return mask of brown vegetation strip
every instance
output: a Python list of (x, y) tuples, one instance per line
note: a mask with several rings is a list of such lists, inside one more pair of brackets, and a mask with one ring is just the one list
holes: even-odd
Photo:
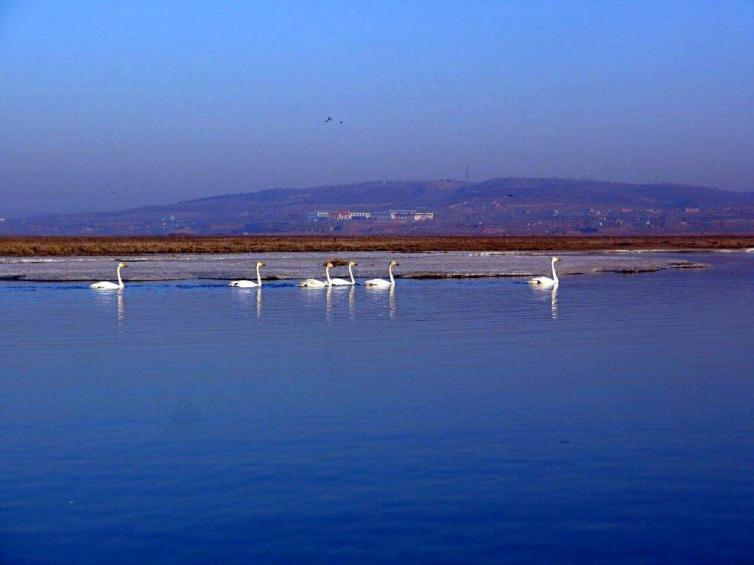
[(0, 237), (0, 256), (86, 256), (103, 255), (110, 256), (165, 253), (169, 254), (198, 253), (216, 254), (223, 253), (382, 251), (397, 252), (458, 251), (593, 251), (623, 249), (738, 249), (754, 247), (754, 235), (746, 236), (651, 236), (629, 237), (575, 236), (499, 237), (444, 237), (428, 236), (424, 237), (354, 236), (349, 237), (305, 236), (205, 237)]

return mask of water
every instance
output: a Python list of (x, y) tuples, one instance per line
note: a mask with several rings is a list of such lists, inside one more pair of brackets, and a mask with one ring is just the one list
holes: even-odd
[(10, 563), (379, 561), (465, 562), (536, 561), (583, 562), (751, 561), (754, 556), (754, 313), (752, 256), (739, 254), (696, 257), (711, 267), (627, 276), (612, 274), (565, 277), (557, 295), (532, 289), (518, 279), (400, 280), (394, 293), (357, 288), (322, 291), (295, 288), (291, 282), (274, 282), (258, 293), (203, 280), (130, 284), (124, 293), (96, 293), (81, 283), (0, 282), (0, 561)]
[[(328, 253), (275, 253), (261, 254), (171, 255), (121, 257), (0, 257), (0, 279), (18, 278), (27, 282), (44, 282), (113, 280), (116, 263), (121, 259), (128, 262), (129, 268), (122, 273), (126, 281), (223, 280), (255, 277), (254, 267), (257, 260), (265, 260), (264, 276), (292, 280), (313, 277), (324, 278), (323, 264), (334, 257), (358, 262), (355, 275), (366, 278), (386, 276), (387, 266), (391, 259), (400, 259), (400, 267), (395, 270), (398, 277), (439, 276), (450, 274), (465, 276), (532, 276), (550, 272), (550, 256), (545, 254), (509, 252), (496, 253), (484, 252), (445, 252), (385, 254), (380, 252)], [(579, 274), (620, 270), (654, 270), (692, 266), (719, 253), (694, 255), (686, 254), (609, 252), (596, 254), (565, 253), (566, 260), (559, 264), (561, 274)], [(347, 276), (346, 269), (340, 266), (332, 276)]]

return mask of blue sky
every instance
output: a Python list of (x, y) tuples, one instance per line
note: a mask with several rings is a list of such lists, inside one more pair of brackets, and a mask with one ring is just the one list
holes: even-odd
[(553, 176), (642, 182), (651, 181), (683, 182), (754, 191), (754, 2), (576, 2), (431, 1), (265, 2), (189, 2), (3, 1), (0, 5), (0, 217), (46, 212), (110, 209), (232, 192), (380, 179), (462, 178), (468, 161), (473, 181), (498, 176)]

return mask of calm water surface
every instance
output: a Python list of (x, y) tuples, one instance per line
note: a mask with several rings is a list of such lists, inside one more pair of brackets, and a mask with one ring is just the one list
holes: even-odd
[(358, 288), (314, 291), (274, 282), (260, 293), (203, 281), (131, 284), (124, 293), (96, 293), (81, 283), (0, 283), (0, 560), (5, 563), (79, 563), (307, 561), (600, 561), (752, 561), (754, 552), (754, 257), (744, 254), (703, 258), (712, 268), (625, 276), (610, 274), (566, 277), (555, 297), (511, 278), (455, 281), (401, 280), (395, 293)]

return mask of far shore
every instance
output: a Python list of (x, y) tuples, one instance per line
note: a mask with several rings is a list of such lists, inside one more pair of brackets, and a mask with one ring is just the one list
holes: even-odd
[(155, 254), (217, 254), (240, 253), (379, 251), (403, 253), (438, 251), (509, 251), (536, 252), (558, 251), (591, 252), (623, 250), (666, 250), (670, 251), (736, 249), (754, 248), (754, 235), (734, 236), (727, 235), (681, 236), (480, 236), (318, 236), (228, 236), (60, 237), (22, 237), (12, 236), (0, 237), (0, 256), (30, 257), (35, 256), (109, 256)]

